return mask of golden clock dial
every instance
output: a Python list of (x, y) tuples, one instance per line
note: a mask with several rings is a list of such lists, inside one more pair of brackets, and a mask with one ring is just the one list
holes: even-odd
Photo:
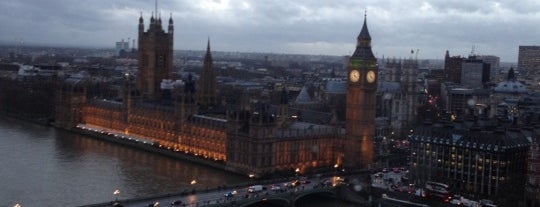
[(376, 75), (374, 71), (372, 70), (371, 70), (367, 72), (366, 77), (367, 82), (372, 83), (376, 80)]
[(358, 81), (360, 78), (360, 74), (358, 70), (351, 70), (350, 75), (349, 73), (349, 78), (351, 82), (358, 82)]

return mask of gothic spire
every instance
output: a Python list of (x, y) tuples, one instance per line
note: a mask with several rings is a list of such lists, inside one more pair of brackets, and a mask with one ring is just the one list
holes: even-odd
[(360, 33), (357, 38), (357, 42), (356, 49), (352, 57), (354, 57), (366, 59), (375, 59), (375, 57), (371, 49), (371, 39), (367, 26), (367, 10), (364, 16), (364, 22)]
[(207, 47), (206, 53), (204, 59), (204, 64), (209, 66), (210, 67), (211, 67), (212, 61), (210, 46), (210, 39), (208, 36)]
[(359, 40), (363, 39), (367, 40), (371, 40), (371, 39), (367, 26), (367, 9), (365, 12), (363, 25), (360, 33), (357, 39)]

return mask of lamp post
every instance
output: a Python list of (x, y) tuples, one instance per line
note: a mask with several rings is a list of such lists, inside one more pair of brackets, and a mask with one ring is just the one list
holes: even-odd
[(195, 186), (197, 183), (198, 182), (194, 179), (189, 183), (193, 186), (192, 190), (192, 193), (195, 193), (196, 191)]
[(248, 175), (250, 179), (250, 185), (253, 185), (254, 184), (253, 180), (255, 176), (253, 173), (251, 173)]
[(120, 190), (118, 189), (116, 189), (113, 193), (113, 194), (115, 197), (115, 201), (118, 201), (118, 195), (120, 194)]

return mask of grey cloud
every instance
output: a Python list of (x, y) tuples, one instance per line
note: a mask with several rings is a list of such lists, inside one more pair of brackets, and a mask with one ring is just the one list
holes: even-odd
[[(433, 1), (412, 0), (408, 1), (380, 0), (371, 0), (365, 3), (354, 0), (333, 1), (289, 0), (264, 1), (248, 0), (193, 0), (187, 1), (159, 0), (159, 13), (166, 19), (172, 12), (175, 25), (175, 48), (204, 50), (207, 36), (211, 36), (213, 50), (234, 51), (277, 52), (282, 53), (305, 51), (318, 54), (326, 52), (331, 55), (347, 55), (354, 49), (355, 39), (360, 30), (364, 15), (364, 9), (367, 9), (368, 26), (372, 35), (374, 51), (379, 55), (394, 56), (407, 56), (413, 47), (421, 50), (419, 58), (441, 58), (446, 49), (454, 50), (456, 54), (466, 55), (472, 45), (478, 45), (481, 53), (501, 56), (505, 61), (516, 61), (516, 52), (519, 44), (539, 44), (537, 38), (540, 34), (536, 24), (540, 21), (540, 3), (534, 0), (528, 0), (519, 2), (483, 0), (466, 2), (457, 0)], [(141, 11), (147, 25), (151, 13), (154, 9), (154, 1), (150, 0), (5, 0), (0, 2), (0, 24), (3, 28), (0, 32), (0, 40), (9, 41), (16, 39), (23, 39), (27, 42), (108, 47), (113, 47), (114, 42), (127, 37), (136, 38), (138, 18)], [(429, 5), (432, 10), (420, 10), (424, 5)]]

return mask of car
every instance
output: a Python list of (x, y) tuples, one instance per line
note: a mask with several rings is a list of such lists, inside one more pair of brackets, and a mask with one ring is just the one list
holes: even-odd
[(232, 197), (238, 193), (236, 192), (238, 191), (234, 190), (229, 192), (224, 194), (224, 196), (228, 198)]
[(296, 187), (294, 186), (299, 186), (300, 185), (300, 181), (296, 180), (295, 180), (291, 182), (291, 186)]
[(460, 206), (463, 205), (463, 204), (460, 199), (455, 198), (451, 200), (450, 201), (449, 203), (451, 204), (458, 205)]
[(281, 189), (279, 185), (272, 185), (270, 189), (273, 191), (277, 191), (281, 190)]
[(264, 189), (262, 185), (255, 185), (248, 187), (248, 192), (250, 193), (254, 193), (263, 191)]
[(183, 202), (180, 200), (176, 200), (171, 202), (171, 206), (180, 206)]
[(123, 205), (117, 201), (115, 202), (114, 202), (112, 206), (115, 207), (123, 207)]
[(159, 207), (159, 202), (154, 202), (156, 203), (151, 203), (146, 206), (148, 207)]

